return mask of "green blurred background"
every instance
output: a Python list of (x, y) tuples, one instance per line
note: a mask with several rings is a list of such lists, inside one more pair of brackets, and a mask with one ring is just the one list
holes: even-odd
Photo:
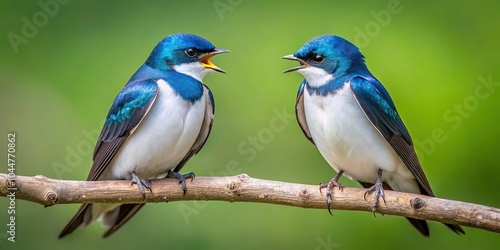
[[(6, 172), (7, 132), (17, 132), (17, 175), (38, 175), (71, 180), (85, 180), (91, 165), (91, 153), (101, 124), (115, 96), (163, 36), (178, 32), (195, 33), (232, 52), (217, 57), (212, 61), (227, 71), (228, 75), (210, 74), (204, 81), (213, 91), (217, 106), (216, 118), (211, 136), (203, 150), (186, 165), (182, 172), (193, 171), (199, 176), (230, 175), (245, 173), (258, 178), (312, 184), (328, 181), (335, 173), (303, 135), (293, 116), (296, 90), (302, 78), (299, 74), (282, 74), (282, 70), (297, 65), (279, 58), (295, 51), (309, 39), (322, 34), (337, 34), (360, 46), (367, 59), (368, 67), (390, 92), (415, 142), (426, 173), (436, 194), (440, 197), (499, 207), (500, 171), (498, 157), (500, 98), (500, 59), (499, 2), (495, 1), (301, 1), (246, 1), (242, 0), (186, 1), (62, 1), (47, 11), (36, 1), (1, 1), (0, 75), (1, 138), (0, 149), (2, 172)], [(430, 222), (431, 238), (423, 238), (405, 219), (394, 216), (376, 216), (365, 212), (333, 211), (333, 217), (325, 211), (263, 204), (214, 202), (176, 202), (168, 204), (149, 204), (110, 239), (100, 239), (103, 230), (97, 222), (85, 229), (81, 228), (62, 240), (56, 238), (79, 205), (61, 205), (47, 208), (17, 199), (16, 244), (6, 240), (7, 199), (0, 199), (0, 249), (100, 249), (106, 247), (116, 249), (153, 249), (157, 247), (172, 249), (378, 249), (449, 249), (498, 248), (500, 235), (466, 227), (467, 236), (457, 236), (440, 223)], [(23, 43), (14, 45), (9, 40), (9, 33), (24, 37)], [(35, 31), (24, 28), (23, 18), (38, 25)], [(360, 187), (356, 182), (342, 178), (343, 185)], [(259, 145), (248, 144), (251, 137), (256, 137)], [(275, 128), (269, 123), (280, 116)], [(433, 139), (433, 132), (446, 136)], [(480, 78), (492, 83), (487, 88)], [(49, 0), (40, 3), (55, 3)]]

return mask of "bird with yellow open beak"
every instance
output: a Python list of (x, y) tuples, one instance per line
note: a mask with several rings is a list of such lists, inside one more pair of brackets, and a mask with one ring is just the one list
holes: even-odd
[[(178, 179), (184, 193), (187, 191), (185, 178), (195, 178), (192, 172), (185, 175), (178, 173), (188, 160), (200, 151), (209, 136), (214, 116), (214, 100), (210, 89), (201, 82), (207, 73), (215, 71), (226, 73), (210, 61), (213, 56), (230, 51), (217, 48), (204, 38), (190, 34), (175, 34), (165, 38), (155, 47), (146, 61), (132, 77), (123, 89), (119, 92), (110, 109), (94, 150), (93, 163), (87, 181), (126, 179), (137, 185), (143, 197), (146, 197), (146, 190), (153, 191), (149, 180), (170, 177)], [(108, 237), (122, 226), (146, 204), (97, 204), (83, 204), (59, 236), (61, 238), (71, 233), (82, 224), (85, 226), (98, 219), (107, 230), (102, 237)]]

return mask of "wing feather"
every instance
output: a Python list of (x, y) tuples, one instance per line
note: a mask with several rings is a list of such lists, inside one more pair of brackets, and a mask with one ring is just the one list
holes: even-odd
[(125, 88), (120, 92), (114, 101), (112, 107), (107, 116), (106, 121), (99, 137), (94, 151), (93, 160), (93, 164), (89, 174), (87, 180), (92, 181), (98, 180), (99, 178), (128, 137), (133, 133), (136, 128), (147, 114), (155, 100), (158, 93), (158, 87), (155, 81), (151, 80), (141, 81), (129, 82)]
[(124, 204), (119, 207), (119, 211), (118, 215), (116, 219), (116, 223), (112, 226), (103, 234), (103, 238), (107, 238), (108, 237), (115, 232), (120, 228), (142, 208), (145, 204), (146, 203), (141, 203), (143, 204)]
[(387, 141), (395, 151), (409, 170), (415, 177), (422, 193), (430, 196), (434, 196), (429, 183), (425, 175), (415, 152), (411, 138), (408, 131), (397, 112), (393, 102), (385, 88), (374, 78), (366, 78), (358, 76), (351, 79), (350, 86), (358, 103), (367, 117), (373, 125)]
[(305, 79), (301, 84), (298, 91), (296, 100), (295, 111), (297, 120), (301, 128), (301, 129), (306, 137), (311, 143), (315, 144), (312, 138), (307, 122), (304, 109), (304, 90), (306, 83)]

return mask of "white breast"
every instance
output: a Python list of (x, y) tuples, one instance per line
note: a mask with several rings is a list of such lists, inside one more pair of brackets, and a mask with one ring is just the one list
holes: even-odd
[(304, 111), (309, 128), (314, 141), (320, 152), (325, 159), (337, 172), (341, 169), (345, 171), (345, 175), (362, 182), (375, 183), (377, 176), (377, 169), (383, 169), (383, 179), (395, 190), (404, 190), (410, 192), (418, 192), (418, 188), (412, 175), (392, 148), (367, 118), (355, 99), (349, 84), (347, 84), (336, 93), (325, 96), (311, 95), (306, 87), (304, 95)]
[(142, 178), (160, 178), (165, 176), (167, 170), (172, 169), (180, 162), (192, 147), (200, 131), (204, 115), (206, 103), (203, 96), (200, 100), (193, 103), (184, 100), (174, 92), (174, 91), (164, 80), (159, 80), (157, 83), (159, 87), (159, 93), (150, 111), (142, 121), (134, 133), (129, 137), (113, 160), (107, 168), (113, 170), (105, 178), (115, 179), (120, 178), (125, 178), (130, 179), (130, 174), (133, 170)]

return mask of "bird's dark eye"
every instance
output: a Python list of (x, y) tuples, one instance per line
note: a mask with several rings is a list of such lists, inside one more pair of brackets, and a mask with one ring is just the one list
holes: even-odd
[(314, 62), (319, 63), (323, 62), (325, 58), (321, 55), (319, 54), (317, 54), (313, 56), (313, 58)]
[(189, 48), (185, 50), (186, 55), (190, 56), (188, 57), (193, 57), (197, 54), (197, 50), (194, 48)]

